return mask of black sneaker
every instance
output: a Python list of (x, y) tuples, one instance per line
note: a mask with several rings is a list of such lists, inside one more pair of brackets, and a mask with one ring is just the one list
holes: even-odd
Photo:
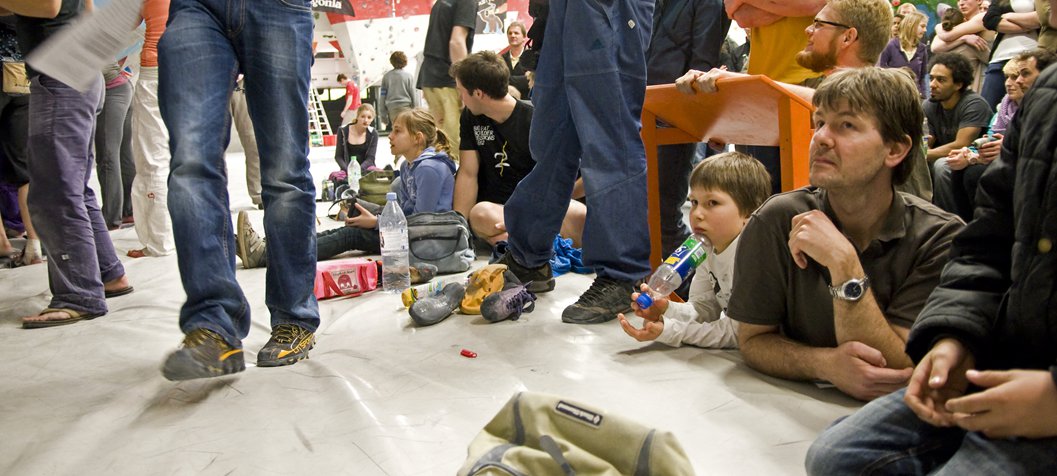
[(257, 354), (257, 367), (272, 367), (290, 365), (308, 357), (308, 351), (314, 347), (314, 334), (299, 326), (291, 324), (280, 324), (273, 329), (271, 338)]
[(566, 323), (583, 324), (592, 324), (606, 322), (615, 318), (617, 313), (627, 313), (632, 311), (630, 297), (634, 289), (634, 283), (630, 281), (623, 281), (602, 277), (596, 277), (589, 289), (584, 292), (576, 303), (567, 307), (562, 314), (562, 321)]
[(219, 335), (212, 331), (204, 329), (195, 329), (186, 335), (180, 348), (168, 356), (162, 367), (163, 376), (168, 380), (177, 381), (214, 377), (240, 372), (245, 369), (244, 357), (242, 349), (232, 347)]
[(549, 262), (537, 268), (528, 268), (516, 262), (511, 253), (507, 250), (499, 259), (495, 261), (495, 264), (505, 264), (522, 283), (530, 283), (527, 289), (533, 293), (542, 293), (552, 291), (555, 286), (555, 281), (553, 277), (551, 267)]

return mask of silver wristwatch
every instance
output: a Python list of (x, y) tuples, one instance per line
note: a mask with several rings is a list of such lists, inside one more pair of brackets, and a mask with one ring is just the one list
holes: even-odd
[(852, 302), (860, 301), (866, 293), (869, 287), (869, 280), (867, 276), (861, 279), (851, 279), (837, 286), (830, 286), (829, 289), (833, 298)]

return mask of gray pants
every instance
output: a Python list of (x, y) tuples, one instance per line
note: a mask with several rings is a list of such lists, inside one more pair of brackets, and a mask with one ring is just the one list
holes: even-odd
[(48, 256), (49, 285), (53, 296), (49, 307), (68, 309), (90, 314), (101, 314), (107, 311), (102, 283), (122, 277), (126, 273), (117, 257), (94, 193), (88, 185), (92, 170), (93, 157), (91, 143), (94, 132), (97, 109), (103, 88), (101, 75), (87, 92), (81, 93), (52, 78), (42, 75), (32, 79), (29, 124), (29, 168), (32, 185), (28, 195), (29, 206), (34, 212), (34, 223)]
[(96, 167), (101, 193), (103, 218), (108, 227), (114, 227), (121, 224), (124, 206), (124, 183), (122, 171), (122, 146), (125, 139), (125, 124), (133, 94), (133, 87), (128, 81), (120, 85), (105, 90), (105, 97), (102, 111), (98, 117), (95, 136), (96, 158)]

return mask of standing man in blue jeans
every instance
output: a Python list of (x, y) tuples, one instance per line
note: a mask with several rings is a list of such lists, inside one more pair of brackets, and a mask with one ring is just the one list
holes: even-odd
[(565, 308), (561, 320), (568, 323), (599, 323), (614, 319), (617, 313), (630, 312), (629, 297), (636, 282), (650, 273), (645, 150), (639, 132), (646, 81), (645, 52), (650, 40), (654, 0), (550, 0), (545, 32), (546, 43), (540, 54), (533, 95), (536, 110), (531, 124), (530, 149), (538, 165), (521, 181), (506, 204), (504, 214), (509, 237), (509, 250), (498, 262), (507, 265), (523, 282), (532, 281), (532, 292), (547, 292), (555, 287), (548, 261), (553, 253), (553, 241), (562, 224), (579, 170), (582, 174), (587, 198), (587, 214), (583, 240), (583, 264), (596, 268), (596, 280), (577, 302)]
[(250, 306), (235, 278), (235, 244), (227, 192), (224, 153), (229, 140), (230, 120), (226, 108), (238, 73), (245, 74), (245, 92), (260, 154), (265, 231), (269, 237), (266, 304), (271, 314), (272, 337), (256, 356), (258, 367), (288, 365), (308, 357), (319, 322), (318, 305), (312, 291), (316, 261), (314, 189), (308, 163), (308, 95), (313, 24), (310, 0), (172, 0), (167, 29), (159, 44), (159, 96), (161, 112), (170, 134), (171, 164), (168, 205), (172, 219), (180, 272), (187, 299), (180, 312), (180, 328), (186, 335), (182, 347), (167, 357), (161, 373), (170, 380), (183, 380), (235, 373), (245, 369), (241, 341), (250, 331)]
[[(102, 316), (109, 311), (105, 299), (132, 291), (122, 265), (118, 259), (93, 191), (88, 185), (92, 171), (93, 153), (91, 144), (96, 122), (96, 115), (103, 92), (103, 78), (98, 72), (86, 91), (80, 92), (56, 79), (28, 68), (30, 87), (28, 135), (29, 180), (33, 185), (28, 192), (28, 204), (34, 212), (33, 220), (48, 256), (48, 278), (52, 298), (47, 307), (36, 315), (23, 317), (23, 328), (53, 327)], [(0, 15), (17, 14), (16, 34), (20, 50), (28, 57), (32, 51), (71, 23), (81, 12), (92, 9), (92, 0), (0, 0)]]

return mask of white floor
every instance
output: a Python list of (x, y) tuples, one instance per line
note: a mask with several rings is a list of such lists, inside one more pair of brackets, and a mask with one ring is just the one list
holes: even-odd
[[(39, 311), (49, 300), (45, 266), (0, 270), (0, 358), (4, 384), (0, 388), (0, 474), (250, 474), (451, 475), (464, 462), (467, 444), (516, 391), (528, 390), (558, 394), (675, 433), (700, 474), (799, 474), (809, 442), (835, 418), (851, 413), (859, 404), (831, 389), (767, 378), (745, 367), (737, 353), (641, 344), (625, 336), (615, 321), (593, 327), (561, 324), (560, 311), (590, 285), (591, 276), (560, 276), (556, 291), (541, 296), (535, 311), (514, 322), (487, 324), (480, 316), (455, 315), (433, 327), (415, 328), (396, 296), (371, 293), (354, 299), (320, 302), (322, 325), (310, 360), (274, 370), (251, 367), (235, 377), (175, 384), (160, 377), (159, 364), (182, 338), (175, 322), (184, 297), (174, 256), (123, 261), (137, 291), (109, 301), (110, 314), (95, 320), (53, 329), (23, 330), (18, 317)], [(270, 335), (264, 299), (265, 269), (237, 271), (256, 318), (245, 343), (248, 364)], [(233, 210), (252, 208), (242, 178), (241, 154), (229, 155)], [(313, 149), (313, 171), (318, 183), (334, 168), (332, 148)], [(139, 246), (133, 228), (111, 233), (119, 254)], [(478, 352), (476, 360), (459, 356), (463, 348)], [(251, 211), (259, 225), (263, 212)], [(380, 155), (389, 155), (383, 138)]]

